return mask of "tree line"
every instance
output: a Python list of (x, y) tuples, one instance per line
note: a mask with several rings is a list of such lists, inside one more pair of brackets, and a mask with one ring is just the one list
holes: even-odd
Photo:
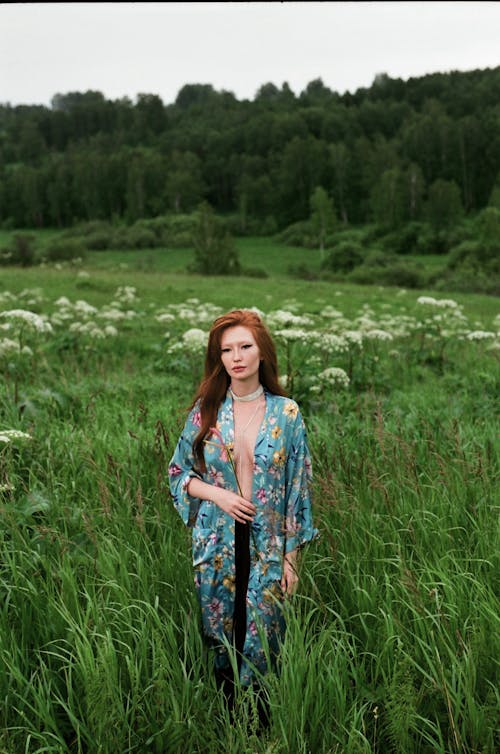
[(280, 88), (270, 82), (261, 86), (253, 100), (238, 100), (231, 92), (215, 90), (210, 84), (185, 84), (172, 104), (165, 104), (157, 94), (139, 94), (135, 102), (129, 99), (108, 100), (98, 90), (54, 95), (50, 106), (0, 104), (0, 224), (5, 228), (34, 227), (66, 227), (82, 221), (99, 220), (132, 222), (171, 213), (189, 213), (205, 200), (219, 213), (236, 217), (241, 233), (272, 233), (311, 216), (311, 195), (320, 186), (331, 202), (338, 222), (347, 226), (374, 223), (388, 230), (419, 221), (453, 222), (458, 215), (472, 215), (490, 204), (500, 204), (500, 68), (464, 72), (437, 73), (404, 81), (380, 73), (369, 87), (341, 95), (316, 78), (297, 96), (285, 82)]

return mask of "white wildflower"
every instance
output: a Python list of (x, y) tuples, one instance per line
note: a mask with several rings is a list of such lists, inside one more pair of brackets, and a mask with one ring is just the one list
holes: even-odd
[(306, 343), (309, 341), (310, 335), (307, 331), (301, 329), (295, 328), (291, 328), (284, 330), (278, 330), (274, 332), (275, 337), (284, 339), (284, 340), (292, 342), (301, 342)]
[(107, 324), (104, 328), (104, 331), (105, 335), (106, 335), (114, 337), (118, 335), (118, 331), (117, 328), (112, 325)]
[(103, 307), (103, 309), (96, 315), (101, 319), (112, 321), (121, 321), (128, 318), (127, 313), (117, 308), (113, 308)]
[(19, 430), (12, 429), (8, 430), (0, 430), (0, 442), (8, 444), (16, 441), (29, 440), (33, 438), (28, 434)]
[(170, 313), (160, 313), (162, 314), (157, 314), (155, 317), (156, 321), (157, 321), (162, 324), (169, 322), (175, 321), (175, 319), (176, 319), (174, 315)]
[(344, 352), (348, 350), (348, 343), (344, 337), (328, 332), (316, 332), (309, 333), (309, 336), (314, 344), (323, 351), (332, 352)]
[(71, 332), (75, 332), (82, 335), (87, 335), (93, 339), (105, 339), (105, 331), (98, 327), (94, 321), (89, 320), (83, 323), (79, 322), (74, 322), (70, 325), (69, 329)]
[(432, 297), (424, 296), (420, 296), (417, 300), (417, 304), (436, 306), (442, 308), (456, 309), (460, 307), (457, 302), (451, 299), (436, 299)]
[(342, 333), (344, 339), (349, 343), (353, 345), (357, 345), (362, 346), (362, 332), (355, 330), (347, 330)]
[(193, 353), (203, 352), (205, 350), (208, 340), (208, 333), (198, 328), (192, 328), (183, 333), (181, 342), (177, 342), (169, 346), (167, 352), (172, 354), (177, 352), (186, 350)]
[(327, 305), (321, 310), (320, 315), (324, 318), (343, 318), (343, 314), (337, 309), (330, 305)]
[(86, 271), (84, 270), (80, 270), (77, 275), (78, 278), (82, 279), (86, 279), (90, 278), (90, 274)]
[(318, 381), (325, 386), (340, 387), (348, 387), (350, 382), (348, 375), (343, 369), (336, 367), (330, 367), (317, 374)]
[(6, 338), (2, 338), (4, 339), (0, 339), (0, 357), (6, 356), (13, 353), (19, 353), (19, 342)]
[(393, 339), (393, 335), (386, 331), (378, 329), (373, 329), (366, 332), (363, 336), (371, 340), (392, 341)]
[(488, 331), (477, 330), (473, 331), (467, 333), (466, 338), (471, 341), (474, 340), (483, 340), (487, 339), (496, 338), (496, 333)]
[(137, 289), (132, 286), (119, 286), (115, 294), (115, 297), (119, 302), (124, 303), (133, 303), (138, 300), (137, 295)]
[(313, 324), (313, 321), (311, 317), (306, 315), (294, 315), (291, 311), (283, 310), (276, 310), (276, 311), (269, 313), (265, 319), (270, 327), (283, 327), (292, 326), (296, 327), (307, 326)]
[(38, 304), (44, 301), (43, 292), (41, 288), (26, 288), (19, 293), (18, 298), (22, 300), (25, 305), (33, 306)]
[(55, 325), (62, 325), (68, 320), (73, 319), (73, 313), (67, 310), (61, 310), (63, 311), (54, 312), (50, 317), (51, 322)]
[(184, 343), (190, 346), (205, 347), (208, 341), (208, 333), (198, 328), (191, 328), (183, 334), (182, 338)]
[(85, 316), (90, 316), (95, 315), (98, 311), (98, 309), (84, 300), (77, 300), (74, 306), (75, 312), (80, 315)]
[(70, 301), (67, 297), (63, 296), (60, 296), (55, 302), (56, 306), (63, 307), (71, 307), (72, 305)]
[(0, 312), (0, 316), (9, 320), (14, 325), (16, 325), (20, 328), (27, 327), (32, 330), (41, 333), (49, 333), (53, 331), (51, 324), (43, 317), (30, 311), (21, 309), (14, 309)]

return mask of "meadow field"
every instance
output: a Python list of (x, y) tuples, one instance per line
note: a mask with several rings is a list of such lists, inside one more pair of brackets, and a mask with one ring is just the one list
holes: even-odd
[[(256, 267), (268, 262), (269, 278), (204, 278), (183, 273), (183, 259), (145, 253), (124, 259), (108, 252), (90, 254), (83, 266), (0, 267), (0, 495), (2, 557), (0, 565), (0, 753), (5, 754), (389, 754), (494, 754), (500, 747), (498, 734), (500, 631), (499, 619), (498, 418), (500, 323), (499, 302), (492, 297), (293, 280), (283, 274), (284, 266), (262, 248)], [(168, 493), (167, 466), (200, 374), (207, 330), (216, 315), (233, 307), (257, 307), (277, 340), (282, 380), (303, 410), (313, 457), (315, 523), (322, 536), (303, 553), (300, 592), (285, 605), (289, 628), (281, 651), (280, 673), (264, 680), (272, 715), (268, 732), (258, 730), (253, 693), (240, 693), (235, 722), (231, 722), (211, 673), (211, 659), (202, 643), (193, 584), (189, 533), (173, 510)]]

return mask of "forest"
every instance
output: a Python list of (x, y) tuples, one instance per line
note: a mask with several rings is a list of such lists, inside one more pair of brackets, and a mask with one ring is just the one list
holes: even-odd
[[(406, 81), (378, 74), (370, 87), (341, 95), (329, 89), (320, 78), (311, 81), (298, 96), (285, 84), (263, 83), (252, 100), (239, 100), (229, 91), (216, 91), (211, 84), (185, 84), (172, 104), (165, 104), (157, 94), (139, 94), (134, 102), (127, 98), (109, 101), (98, 91), (55, 94), (50, 106), (0, 104), (0, 226), (2, 230), (60, 228), (96, 223), (83, 241), (88, 249), (192, 245), (193, 224), (189, 218), (202, 204), (223, 218), (230, 233), (237, 236), (277, 236), (291, 245), (331, 249), (341, 242), (344, 246), (325, 263), (333, 273), (348, 273), (363, 257), (363, 247), (400, 254), (452, 254), (447, 268), (450, 289), (468, 289), (463, 280), (476, 280), (475, 290), (495, 294), (500, 243), (500, 72), (500, 68), (463, 72), (436, 73)], [(107, 225), (124, 228), (166, 216), (176, 232), (159, 238), (158, 227), (143, 226), (110, 241)], [(424, 285), (429, 282), (411, 270), (393, 284)], [(371, 266), (382, 268), (389, 263), (379, 256)], [(15, 252), (4, 255), (6, 263), (15, 263)], [(349, 232), (362, 227), (367, 233), (353, 237)], [(369, 282), (378, 281), (368, 272)]]
[(98, 90), (54, 95), (50, 108), (40, 105), (0, 106), (0, 220), (12, 227), (66, 226), (78, 220), (125, 218), (129, 221), (171, 212), (189, 212), (205, 199), (220, 213), (236, 213), (280, 229), (309, 215), (309, 198), (315, 187), (322, 186), (333, 199), (339, 221), (356, 224), (374, 221), (389, 225), (424, 219), (429, 213), (429, 201), (438, 202), (446, 193), (455, 213), (479, 211), (500, 195), (500, 67), (494, 69), (433, 74), (405, 81), (378, 74), (371, 87), (342, 95), (332, 91), (317, 78), (297, 97), (285, 82), (280, 89), (270, 82), (261, 86), (253, 101), (239, 101), (231, 92), (215, 90), (210, 84), (185, 84), (172, 104), (165, 105), (157, 94), (138, 94), (135, 104), (130, 99), (108, 100)]

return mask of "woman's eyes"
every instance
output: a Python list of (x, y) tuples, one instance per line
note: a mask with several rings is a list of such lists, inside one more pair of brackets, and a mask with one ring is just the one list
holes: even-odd
[[(250, 348), (254, 345), (252, 344), (245, 344), (240, 347), (242, 348), (240, 349), (245, 350)], [(225, 348), (221, 348), (221, 353), (229, 353), (231, 350), (231, 348), (227, 347)]]

